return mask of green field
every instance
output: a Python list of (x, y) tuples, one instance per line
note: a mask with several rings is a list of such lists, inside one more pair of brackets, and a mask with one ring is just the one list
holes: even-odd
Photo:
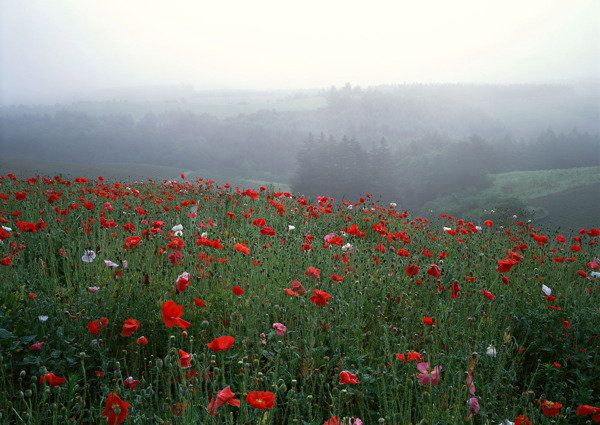
[(150, 178), (159, 181), (180, 179), (180, 174), (184, 174), (187, 180), (192, 181), (202, 178), (215, 181), (219, 186), (228, 183), (233, 187), (257, 189), (261, 186), (268, 186), (272, 185), (274, 189), (282, 191), (290, 191), (289, 184), (268, 182), (258, 180), (220, 176), (200, 170), (194, 170), (150, 164), (136, 163), (103, 163), (89, 164), (30, 160), (18, 158), (0, 158), (0, 174), (12, 173), (18, 177), (23, 178), (34, 175), (49, 176), (60, 174), (67, 178), (85, 177), (91, 179), (101, 176), (110, 181), (124, 181), (131, 182), (138, 181), (143, 182)]
[(514, 196), (523, 200), (534, 212), (534, 219), (537, 224), (545, 227), (556, 228), (578, 229), (582, 227), (592, 227), (597, 223), (600, 209), (600, 200), (597, 196), (600, 192), (600, 167), (585, 167), (581, 168), (543, 170), (535, 171), (517, 171), (492, 175), (493, 182), (488, 191), (506, 196)]

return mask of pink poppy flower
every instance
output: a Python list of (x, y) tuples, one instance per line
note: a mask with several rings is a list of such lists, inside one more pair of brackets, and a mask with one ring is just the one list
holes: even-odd
[(423, 373), (417, 375), (417, 377), (422, 384), (431, 386), (439, 383), (441, 378), (441, 374), (442, 366), (436, 366), (431, 370), (428, 363), (424, 362), (425, 363), (417, 363), (417, 369)]
[(273, 327), (276, 331), (276, 334), (279, 336), (284, 336), (284, 332), (286, 331), (286, 326), (280, 323), (273, 323)]

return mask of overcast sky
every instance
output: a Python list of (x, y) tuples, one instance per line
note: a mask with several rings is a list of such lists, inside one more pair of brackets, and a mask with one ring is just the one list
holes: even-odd
[(37, 101), (58, 101), (68, 95), (110, 87), (190, 83), (197, 89), (290, 89), (339, 87), (347, 83), (363, 86), (412, 82), (535, 83), (557, 83), (600, 79), (600, 1), (596, 0), (409, 0), (360, 0), (306, 0), (293, 2), (285, 0), (178, 0), (0, 0), (0, 75), (2, 104)]

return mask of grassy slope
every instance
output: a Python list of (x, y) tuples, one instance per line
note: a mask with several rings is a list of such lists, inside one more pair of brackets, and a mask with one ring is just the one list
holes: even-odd
[[(257, 188), (271, 183), (254, 180), (217, 176), (198, 170), (189, 170), (172, 167), (138, 163), (103, 163), (91, 164), (43, 161), (9, 158), (0, 158), (0, 174), (12, 173), (21, 178), (28, 178), (36, 175), (51, 176), (62, 174), (64, 178), (86, 177), (92, 179), (102, 176), (108, 180), (124, 181), (128, 182), (139, 181), (144, 181), (150, 178), (158, 181), (169, 180), (179, 180), (181, 172), (185, 175), (186, 179), (191, 181), (200, 178), (215, 180), (217, 184), (223, 184), (227, 182), (233, 187), (237, 186), (241, 188)], [(284, 184), (274, 184), (275, 188), (282, 191), (289, 191), (289, 186)]]
[(585, 168), (544, 170), (534, 171), (519, 171), (492, 175), (493, 183), (489, 190), (507, 196), (515, 196), (522, 199), (535, 210), (538, 223), (546, 227), (569, 227), (573, 228), (598, 226), (598, 212), (600, 208), (600, 201), (597, 196), (600, 191), (600, 167), (583, 167)]

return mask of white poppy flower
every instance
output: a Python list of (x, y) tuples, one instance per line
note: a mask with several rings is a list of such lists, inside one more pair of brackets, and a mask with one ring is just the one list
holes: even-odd
[(344, 251), (351, 250), (353, 248), (351, 244), (349, 243), (348, 243), (344, 245), (343, 244), (342, 249)]
[(288, 225), (288, 230), (290, 230), (290, 231), (295, 229), (296, 227), (292, 225)]
[(86, 251), (86, 252), (82, 257), (82, 261), (89, 263), (90, 263), (96, 258), (96, 254), (95, 252), (90, 250), (91, 251)]
[(113, 262), (108, 260), (104, 260), (105, 264), (110, 267), (119, 267), (119, 265)]
[(38, 319), (42, 322), (44, 322), (48, 320), (48, 316), (38, 316)]
[(494, 346), (490, 344), (487, 349), (486, 352), (487, 355), (495, 358), (497, 354), (497, 352)]
[(542, 286), (542, 290), (547, 296), (551, 295), (551, 291), (552, 292), (550, 288), (543, 284)]

